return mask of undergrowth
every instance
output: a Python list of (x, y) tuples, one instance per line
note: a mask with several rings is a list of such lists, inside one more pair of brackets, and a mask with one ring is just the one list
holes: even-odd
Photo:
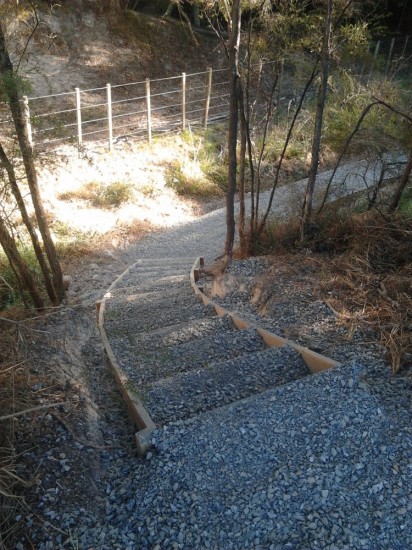
[(58, 198), (62, 200), (71, 200), (75, 199), (87, 201), (93, 206), (99, 208), (107, 209), (120, 206), (125, 203), (129, 202), (133, 200), (133, 190), (129, 184), (121, 182), (116, 182), (105, 185), (101, 182), (93, 181), (83, 185), (77, 189), (64, 192), (59, 194)]
[[(317, 223), (303, 251), (299, 244), (299, 221), (269, 224), (256, 246), (255, 253), (281, 254), (287, 252), (295, 254), (315, 253), (320, 261), (317, 276), (317, 287), (323, 298), (334, 310), (342, 322), (348, 325), (352, 333), (358, 328), (374, 328), (386, 350), (394, 373), (404, 369), (412, 369), (412, 217), (405, 208), (389, 218), (375, 210), (350, 215), (335, 210), (336, 206), (331, 205)], [(410, 206), (409, 190), (402, 203)]]

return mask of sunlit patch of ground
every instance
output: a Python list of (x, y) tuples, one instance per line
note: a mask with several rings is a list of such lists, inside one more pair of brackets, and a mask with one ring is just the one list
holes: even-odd
[[(75, 230), (87, 232), (107, 233), (113, 231), (117, 226), (140, 221), (159, 227), (168, 227), (195, 219), (198, 210), (195, 202), (180, 197), (171, 189), (165, 185), (165, 169), (168, 163), (176, 159), (181, 153), (181, 141), (176, 136), (151, 147), (144, 144), (126, 142), (118, 144), (111, 153), (103, 146), (86, 151), (80, 159), (75, 148), (67, 147), (59, 152), (54, 161), (41, 162), (39, 177), (46, 208), (52, 218), (70, 226)], [(103, 207), (95, 207), (93, 201), (78, 197), (85, 196), (84, 189), (92, 183), (98, 184), (103, 188), (117, 184), (127, 184), (130, 192), (124, 201), (119, 205), (110, 203)]]

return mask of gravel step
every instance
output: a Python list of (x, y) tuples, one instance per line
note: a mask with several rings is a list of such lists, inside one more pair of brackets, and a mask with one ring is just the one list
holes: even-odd
[(268, 349), (218, 363), (211, 363), (208, 367), (194, 371), (163, 379), (143, 389), (143, 397), (145, 406), (156, 423), (162, 425), (181, 419), (185, 419), (248, 397), (274, 387), (290, 383), (303, 377), (310, 375), (310, 371), (298, 353), (291, 348), (285, 347)]
[(212, 307), (204, 307), (204, 317), (195, 320), (179, 323), (169, 326), (157, 328), (143, 333), (134, 334), (130, 332), (125, 336), (110, 339), (111, 346), (116, 353), (119, 360), (126, 363), (131, 361), (134, 357), (135, 351), (133, 348), (138, 345), (138, 353), (144, 354), (155, 353), (161, 353), (165, 348), (189, 342), (215, 333), (233, 328), (233, 324), (229, 317), (217, 317)]
[[(201, 319), (207, 315), (205, 306), (193, 295), (192, 299), (179, 303), (179, 307), (168, 307), (164, 308), (158, 307), (136, 308), (131, 307), (126, 311), (119, 308), (112, 310), (108, 309), (105, 321), (105, 329), (109, 338), (133, 335), (141, 332), (145, 332), (185, 322)], [(210, 305), (207, 309), (214, 314), (214, 309)]]
[(189, 280), (191, 264), (186, 264), (182, 265), (174, 265), (165, 267), (147, 266), (129, 270), (117, 284), (116, 287), (121, 288), (131, 284), (139, 284), (142, 282), (160, 279), (164, 279), (166, 277), (171, 277), (181, 275), (186, 275), (187, 279)]
[(193, 292), (189, 284), (187, 284), (165, 290), (155, 290), (151, 292), (137, 292), (131, 293), (121, 292), (112, 297), (106, 302), (107, 306), (113, 308), (119, 304), (125, 304), (129, 303), (134, 304), (151, 304), (166, 301), (171, 298), (175, 298), (179, 296), (185, 296)]
[(176, 345), (158, 347), (154, 350), (150, 348), (143, 349), (138, 339), (134, 346), (129, 346), (127, 350), (127, 359), (124, 347), (122, 353), (123, 360), (127, 361), (127, 371), (130, 377), (138, 383), (146, 385), (162, 378), (170, 377), (182, 373), (205, 367), (214, 360), (220, 362), (253, 352), (266, 349), (264, 342), (255, 330), (240, 330), (235, 327), (228, 317), (225, 326), (222, 322), (213, 334), (204, 336), (200, 335), (195, 339)]
[(190, 281), (189, 272), (177, 274), (172, 275), (168, 274), (143, 281), (138, 281), (134, 278), (128, 277), (123, 279), (110, 293), (111, 296), (129, 295), (138, 293), (160, 291), (164, 290), (177, 289), (181, 288), (183, 284), (186, 288), (190, 288)]
[(193, 299), (193, 292), (189, 284), (186, 284), (164, 290), (157, 290), (149, 292), (141, 292), (125, 294), (119, 294), (108, 299), (106, 303), (107, 311), (115, 311), (117, 308), (121, 310), (134, 307), (140, 309), (150, 307), (155, 307), (159, 308), (170, 305), (177, 306), (182, 300)]

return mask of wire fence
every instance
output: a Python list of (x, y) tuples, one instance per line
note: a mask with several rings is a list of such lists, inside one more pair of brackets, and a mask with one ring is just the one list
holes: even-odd
[[(118, 142), (129, 138), (146, 139), (151, 143), (154, 135), (184, 129), (190, 126), (207, 126), (227, 118), (229, 110), (229, 73), (227, 68), (209, 70), (158, 79), (150, 79), (122, 84), (108, 84), (102, 87), (83, 89), (77, 87), (71, 92), (23, 98), (23, 105), (28, 132), (32, 145), (37, 153), (46, 152), (70, 144), (83, 151), (91, 144), (101, 143), (111, 150)], [(289, 59), (279, 63), (261, 63), (253, 66), (250, 75), (250, 102), (254, 107), (255, 122), (266, 106), (274, 76), (278, 74), (278, 85), (273, 101), (277, 115), (288, 112), (295, 103), (308, 76), (308, 69), (311, 65), (303, 54), (298, 59)], [(370, 44), (362, 60), (350, 69), (367, 86), (377, 73), (392, 78), (396, 75), (410, 76), (411, 70), (412, 40), (408, 37), (398, 37)], [(0, 104), (0, 133), (13, 135), (12, 121), (5, 106)], [(307, 99), (312, 99), (309, 92)]]

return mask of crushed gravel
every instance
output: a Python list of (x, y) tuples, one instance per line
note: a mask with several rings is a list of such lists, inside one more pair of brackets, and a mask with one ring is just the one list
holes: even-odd
[[(361, 337), (345, 344), (330, 310), (320, 302), (307, 309), (295, 295), (291, 301), (280, 286), (276, 317), (263, 319), (269, 328), (286, 332), (304, 316), (312, 331), (328, 327), (328, 337), (337, 336), (322, 350), (341, 362), (342, 366), (316, 375), (299, 377), (303, 365), (296, 360), (296, 376), (293, 382), (282, 368), (294, 361), (288, 349), (272, 350), (256, 371), (257, 361), (249, 362), (244, 354), (225, 362), (221, 376), (235, 385), (227, 391), (242, 400), (230, 403), (231, 397), (216, 400), (219, 408), (188, 418), (198, 406), (185, 396), (187, 385), (204, 393), (206, 378), (200, 369), (180, 367), (171, 373), (181, 382), (175, 389), (184, 408), (183, 420), (173, 421), (152, 433), (153, 449), (140, 461), (116, 430), (127, 421), (123, 413), (109, 410), (104, 435), (109, 441), (121, 443), (99, 451), (99, 476), (94, 483), (99, 497), (77, 506), (75, 497), (66, 502), (54, 481), (47, 499), (44, 491), (38, 511), (46, 520), (40, 528), (33, 526), (33, 516), (22, 518), (31, 531), (31, 544), (40, 550), (56, 548), (85, 548), (143, 550), (212, 548), (220, 550), (255, 549), (379, 549), (412, 547), (412, 438), (411, 379), (391, 377), (379, 347), (366, 345)], [(129, 353), (139, 345), (150, 355), (148, 365), (156, 371), (156, 350), (165, 345), (173, 354), (200, 336), (209, 339), (226, 321), (216, 322), (205, 307), (197, 303), (193, 320), (187, 323), (190, 307), (183, 303), (182, 314), (169, 310), (160, 329), (153, 323), (156, 307), (143, 309), (141, 318), (133, 320), (133, 307), (120, 299), (116, 304), (129, 308), (128, 334), (111, 333), (111, 340), (123, 366), (133, 363)], [(191, 223), (151, 237), (123, 257), (126, 264), (139, 258), (196, 256), (200, 251), (210, 260), (220, 255), (224, 224), (223, 211), (215, 212)], [(252, 316), (261, 314), (250, 301), (253, 292), (251, 276), (265, 269), (264, 260), (232, 265), (232, 275), (244, 278), (244, 288), (224, 297), (222, 302)], [(163, 282), (150, 276), (137, 285), (131, 270), (114, 297), (166, 289), (167, 273)], [(153, 376), (143, 382), (152, 384), (154, 401), (159, 405), (166, 372), (160, 369), (156, 381)], [(260, 384), (259, 393), (246, 397), (236, 385), (240, 379), (255, 387)], [(266, 389), (265, 375), (272, 378), (279, 367), (282, 385)], [(58, 456), (59, 475), (68, 475), (71, 462)], [(165, 423), (174, 415), (174, 406), (158, 410)], [(176, 290), (186, 280), (175, 272)], [(117, 331), (123, 326), (113, 317), (110, 322)], [(16, 545), (17, 550), (26, 549), (26, 539)], [(142, 332), (145, 320), (152, 332)], [(129, 335), (138, 335), (140, 340), (130, 341)], [(219, 369), (216, 361), (208, 368)], [(220, 343), (227, 348), (225, 337)]]

